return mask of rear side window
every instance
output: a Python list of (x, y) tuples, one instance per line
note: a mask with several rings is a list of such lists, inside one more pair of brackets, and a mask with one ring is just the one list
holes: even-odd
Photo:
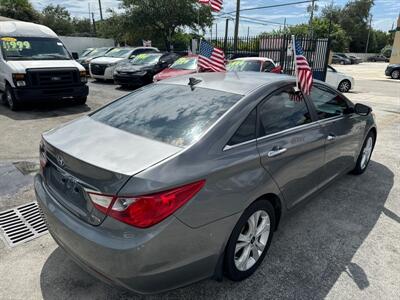
[(202, 88), (196, 88), (192, 91), (189, 86), (185, 86), (161, 84), (152, 86), (128, 95), (96, 112), (91, 117), (95, 120), (134, 134), (180, 147), (184, 147), (198, 140), (202, 134), (230, 108), (243, 97), (241, 95)]
[(316, 108), (319, 119), (323, 119), (342, 115), (348, 107), (346, 100), (342, 98), (339, 94), (321, 86), (314, 86), (311, 92), (310, 96)]
[(260, 137), (278, 132), (298, 126), (309, 123), (312, 121), (309, 111), (303, 99), (299, 100), (294, 98), (293, 94), (287, 91), (280, 91), (275, 94), (262, 103), (259, 110), (260, 128)]
[(241, 125), (236, 132), (232, 137), (227, 144), (227, 145), (231, 146), (242, 143), (252, 140), (256, 138), (256, 126), (257, 116), (256, 109), (254, 109), (245, 120)]

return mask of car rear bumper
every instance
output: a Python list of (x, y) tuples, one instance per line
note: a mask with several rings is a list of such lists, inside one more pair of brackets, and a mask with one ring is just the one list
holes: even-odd
[(75, 98), (86, 97), (89, 92), (89, 87), (85, 84), (76, 86), (56, 87), (48, 88), (42, 87), (44, 88), (14, 88), (13, 90), (15, 97), (19, 100), (29, 100), (33, 101), (37, 100), (57, 100), (69, 98)]
[(51, 234), (59, 245), (75, 260), (93, 275), (107, 282), (116, 284), (141, 294), (152, 294), (183, 286), (202, 279), (210, 277), (214, 274), (217, 264), (231, 231), (239, 216), (235, 215), (215, 222), (200, 228), (192, 229), (173, 216), (148, 229), (138, 229), (120, 222), (108, 217), (100, 226), (93, 226), (79, 219), (67, 211), (48, 191), (40, 175), (36, 175), (34, 182), (36, 196), (39, 204), (45, 216)]

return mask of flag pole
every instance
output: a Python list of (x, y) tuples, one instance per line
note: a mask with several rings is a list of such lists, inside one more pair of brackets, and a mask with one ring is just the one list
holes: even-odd
[(298, 75), (297, 63), (296, 54), (295, 36), (293, 34), (292, 37), (292, 48), (294, 60), (295, 69), (296, 85), (295, 90), (296, 92), (300, 90), (299, 88)]

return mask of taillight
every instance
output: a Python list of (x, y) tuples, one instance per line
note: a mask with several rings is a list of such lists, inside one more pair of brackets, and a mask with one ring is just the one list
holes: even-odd
[(133, 226), (141, 228), (147, 228), (160, 222), (172, 214), (196, 195), (205, 184), (205, 180), (201, 180), (193, 183), (158, 193), (148, 195), (132, 197), (121, 197), (105, 195), (96, 193), (88, 192), (95, 207), (104, 213), (120, 221)]

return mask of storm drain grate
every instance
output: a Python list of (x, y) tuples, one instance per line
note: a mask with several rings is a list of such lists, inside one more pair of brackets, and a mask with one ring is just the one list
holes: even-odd
[(31, 202), (6, 211), (0, 212), (0, 232), (11, 247), (13, 247), (17, 245), (28, 241), (47, 233), (47, 226), (45, 222), (43, 214), (38, 206), (37, 202)]

